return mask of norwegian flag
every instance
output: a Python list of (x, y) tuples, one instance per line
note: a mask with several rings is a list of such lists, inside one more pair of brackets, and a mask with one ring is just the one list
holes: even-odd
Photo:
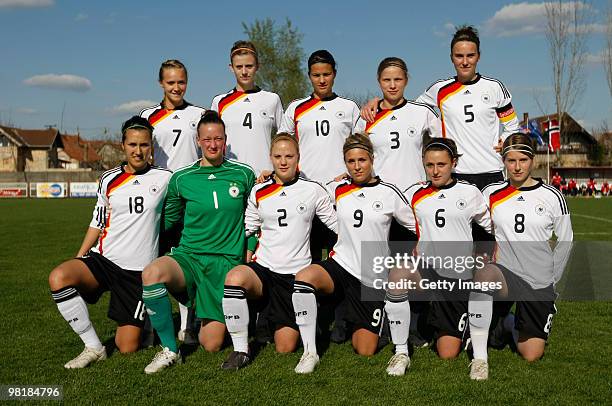
[(550, 119), (542, 123), (544, 132), (548, 132), (549, 144), (549, 151), (554, 152), (560, 150), (561, 146), (560, 139), (560, 130), (559, 123), (557, 119)]

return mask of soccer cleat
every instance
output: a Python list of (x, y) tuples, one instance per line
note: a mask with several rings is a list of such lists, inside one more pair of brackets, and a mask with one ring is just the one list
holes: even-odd
[(480, 381), (487, 380), (489, 374), (487, 361), (479, 359), (473, 359), (470, 365), (470, 378), (473, 380)]
[(299, 362), (295, 368), (295, 372), (299, 374), (308, 374), (313, 372), (316, 366), (319, 362), (319, 356), (315, 353), (305, 352), (302, 356)]
[(168, 348), (166, 347), (157, 353), (151, 363), (146, 366), (144, 370), (145, 374), (151, 374), (156, 373), (176, 363), (181, 363), (182, 361), (180, 351), (177, 353), (173, 352)]
[(242, 352), (232, 351), (224, 362), (222, 363), (221, 368), (225, 370), (237, 370), (242, 368), (246, 366), (251, 362), (250, 357), (248, 353)]
[(410, 366), (410, 359), (408, 354), (402, 353), (394, 354), (390, 360), (386, 369), (387, 374), (391, 376), (404, 376), (405, 372)]
[(75, 369), (84, 368), (94, 362), (105, 360), (107, 358), (107, 354), (104, 345), (100, 350), (96, 350), (92, 348), (87, 347), (75, 358), (66, 363), (64, 367), (68, 369)]

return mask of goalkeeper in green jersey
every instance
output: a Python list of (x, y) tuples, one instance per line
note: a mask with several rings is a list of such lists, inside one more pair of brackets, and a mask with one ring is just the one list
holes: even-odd
[(187, 305), (195, 304), (197, 316), (203, 320), (199, 334), (199, 342), (208, 351), (219, 351), (224, 340), (225, 330), (224, 317), (221, 305), (225, 276), (230, 269), (243, 262), (246, 249), (244, 225), (244, 213), (249, 193), (255, 182), (255, 175), (249, 166), (224, 158), (226, 138), (224, 123), (215, 111), (206, 111), (197, 125), (197, 140), (202, 151), (203, 158), (195, 163), (177, 170), (171, 177), (165, 202), (163, 228), (169, 230), (182, 222), (183, 228), (179, 245), (166, 255), (155, 260), (143, 270), (143, 299), (153, 326), (160, 338), (162, 349), (145, 369), (148, 374), (155, 373), (181, 360), (176, 341), (168, 292)]

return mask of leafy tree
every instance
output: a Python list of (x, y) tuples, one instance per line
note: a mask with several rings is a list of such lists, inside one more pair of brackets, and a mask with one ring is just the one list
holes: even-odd
[(249, 25), (242, 23), (244, 32), (257, 48), (260, 65), (257, 75), (257, 83), (264, 88), (279, 94), (285, 107), (294, 99), (306, 96), (308, 89), (308, 81), (304, 67), (305, 55), (301, 45), (303, 35), (294, 27), (289, 19), (280, 27), (275, 26), (275, 22), (270, 17), (263, 20), (257, 20)]

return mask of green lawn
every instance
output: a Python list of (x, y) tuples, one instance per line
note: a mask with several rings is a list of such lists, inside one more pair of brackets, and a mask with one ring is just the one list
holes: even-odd
[[(485, 382), (469, 381), (467, 357), (463, 354), (456, 361), (441, 361), (427, 349), (417, 350), (413, 357), (413, 365), (405, 377), (389, 378), (384, 370), (391, 353), (391, 345), (370, 359), (353, 355), (349, 344), (330, 346), (316, 372), (310, 376), (299, 376), (292, 372), (300, 354), (276, 355), (273, 346), (265, 347), (251, 366), (236, 373), (221, 371), (219, 366), (230, 350), (210, 355), (199, 349), (188, 356), (185, 363), (153, 376), (144, 375), (143, 369), (157, 350), (152, 348), (127, 356), (114, 353), (108, 360), (83, 370), (67, 371), (62, 364), (82, 351), (82, 344), (59, 314), (49, 294), (47, 276), (53, 266), (74, 255), (89, 221), (93, 204), (93, 200), (0, 200), (0, 339), (2, 354), (0, 361), (0, 384), (26, 385), (43, 384), (63, 385), (65, 401), (72, 404), (95, 403), (169, 403), (190, 404), (247, 403), (304, 404), (308, 403), (353, 404), (427, 404), (432, 403), (557, 404), (610, 403), (612, 388), (612, 376), (609, 365), (612, 358), (612, 301), (560, 301), (545, 359), (529, 365), (508, 350), (490, 352), (491, 378)], [(612, 199), (570, 199), (576, 239), (593, 241), (576, 261), (592, 261), (589, 270), (591, 292), (609, 300), (610, 282), (612, 257), (609, 243), (599, 242), (612, 240)], [(101, 303), (90, 307), (91, 318), (102, 340), (112, 342), (114, 325), (106, 316), (107, 295)], [(597, 245), (598, 258), (588, 258), (591, 245)], [(564, 284), (575, 284), (579, 274)]]

